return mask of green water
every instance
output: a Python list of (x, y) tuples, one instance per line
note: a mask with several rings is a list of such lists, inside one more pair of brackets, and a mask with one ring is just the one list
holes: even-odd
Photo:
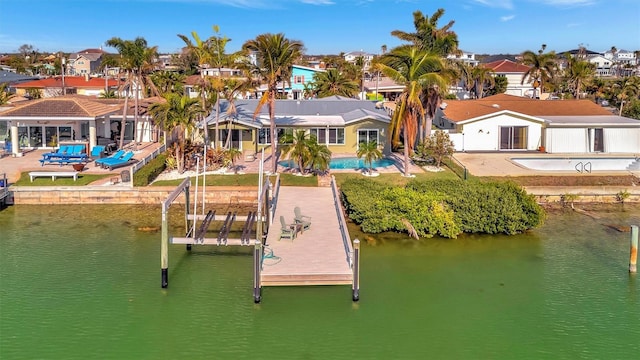
[[(160, 234), (138, 231), (138, 227), (158, 225), (160, 208), (117, 206), (15, 206), (0, 211), (0, 359), (471, 359), (631, 359), (640, 357), (640, 280), (628, 274), (629, 234), (617, 232), (601, 224), (640, 224), (640, 208), (604, 213), (599, 221), (573, 212), (552, 214), (543, 228), (520, 236), (468, 236), (453, 240), (433, 239), (422, 241), (376, 236), (375, 241), (362, 247), (361, 302), (351, 303), (349, 286), (321, 287), (265, 288), (261, 305), (252, 303), (252, 259), (250, 251), (225, 248), (198, 247), (189, 255), (182, 246), (170, 246), (169, 289), (160, 289)], [(177, 230), (182, 221), (172, 208), (172, 222)]]

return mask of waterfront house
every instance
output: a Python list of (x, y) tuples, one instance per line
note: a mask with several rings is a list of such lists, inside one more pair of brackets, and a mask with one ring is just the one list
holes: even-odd
[[(309, 100), (277, 100), (275, 107), (275, 119), (278, 137), (296, 130), (303, 130), (315, 136), (319, 143), (327, 145), (331, 153), (355, 155), (358, 143), (375, 140), (386, 154), (390, 152), (387, 136), (390, 117), (386, 110), (377, 106), (375, 102), (334, 96)], [(239, 99), (234, 102), (236, 109), (234, 114), (228, 114), (229, 102), (221, 101), (218, 123), (220, 145), (224, 146), (228, 137), (231, 147), (246, 152), (256, 152), (271, 145), (271, 140), (269, 135), (270, 121), (267, 104), (263, 106), (254, 119), (254, 113), (259, 101), (255, 99)], [(210, 139), (215, 140), (216, 109), (206, 119)]]
[(526, 81), (522, 84), (523, 75), (529, 70), (529, 66), (523, 65), (508, 59), (503, 59), (479, 65), (490, 69), (494, 71), (496, 77), (505, 77), (507, 80), (507, 88), (505, 92), (506, 94), (518, 96), (526, 96), (530, 97), (533, 96), (533, 87), (530, 82)]
[(29, 95), (29, 91), (38, 91), (41, 97), (46, 98), (56, 97), (65, 94), (75, 94), (87, 96), (97, 96), (105, 92), (105, 89), (116, 91), (119, 85), (119, 81), (115, 79), (99, 78), (91, 77), (87, 76), (57, 76), (18, 83), (13, 85), (16, 91), (16, 95), (21, 96)]
[(637, 153), (640, 149), (640, 120), (633, 119), (615, 115), (590, 100), (539, 100), (501, 94), (480, 99), (459, 101), (455, 100), (443, 102), (438, 110), (433, 125), (448, 131), (457, 151), (526, 151), (543, 150), (550, 153)]
[[(51, 98), (46, 98), (21, 102), (15, 106), (0, 111), (0, 133), (6, 134), (2, 145), (10, 141), (12, 147), (10, 152), (15, 156), (19, 156), (25, 151), (36, 149), (50, 149), (58, 147), (62, 143), (82, 143), (88, 145), (88, 152), (96, 145), (116, 144), (120, 133), (124, 99), (100, 99), (75, 95), (68, 95)], [(160, 100), (156, 98), (139, 100), (139, 114), (137, 132), (138, 141), (149, 142), (155, 139), (151, 121), (146, 111), (150, 104)], [(125, 142), (133, 141), (134, 131), (134, 106), (133, 101), (129, 101), (125, 129)]]

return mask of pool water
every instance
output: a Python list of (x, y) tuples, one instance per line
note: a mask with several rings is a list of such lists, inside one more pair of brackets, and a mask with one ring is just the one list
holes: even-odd
[[(329, 169), (353, 169), (368, 168), (369, 166), (364, 160), (356, 157), (347, 157), (343, 158), (335, 158), (331, 159)], [(394, 161), (391, 159), (384, 158), (382, 159), (372, 161), (371, 167), (376, 168), (387, 167), (393, 165)], [(280, 160), (279, 165), (286, 167), (292, 168), (298, 166), (291, 160), (286, 160), (281, 162)]]

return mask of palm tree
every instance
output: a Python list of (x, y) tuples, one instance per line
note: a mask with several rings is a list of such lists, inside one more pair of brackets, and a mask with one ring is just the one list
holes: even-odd
[(290, 83), (293, 63), (302, 55), (304, 47), (303, 42), (286, 39), (283, 33), (273, 34), (268, 33), (259, 35), (254, 40), (248, 40), (243, 46), (243, 50), (256, 53), (257, 63), (252, 66), (252, 72), (267, 84), (267, 90), (262, 96), (254, 113), (254, 117), (257, 117), (262, 107), (267, 104), (269, 110), (270, 122), (270, 138), (272, 149), (272, 169), (274, 174), (277, 170), (277, 139), (275, 119), (275, 108), (277, 92), (278, 92), (277, 86), (279, 82), (286, 82)]
[(377, 160), (382, 158), (382, 153), (379, 148), (377, 143), (375, 140), (373, 141), (362, 142), (358, 145), (357, 156), (359, 158), (365, 157), (364, 158), (365, 163), (368, 164), (369, 170), (368, 170), (370, 175), (372, 172), (372, 165), (373, 161)]
[(336, 69), (329, 69), (325, 72), (316, 72), (313, 77), (318, 97), (326, 97), (334, 95), (339, 95), (347, 97), (354, 97), (358, 91), (358, 84), (344, 76)]
[(431, 17), (426, 16), (420, 11), (413, 12), (415, 33), (409, 33), (399, 30), (394, 30), (390, 34), (402, 40), (407, 41), (419, 47), (423, 50), (434, 52), (442, 57), (449, 55), (458, 51), (458, 42), (457, 34), (451, 30), (455, 22), (452, 20), (443, 27), (438, 28), (438, 22), (444, 13), (444, 9), (440, 8), (435, 11)]
[(184, 171), (184, 164), (185, 133), (192, 133), (196, 126), (194, 121), (201, 115), (203, 111), (198, 99), (183, 96), (173, 93), (167, 93), (164, 98), (167, 101), (150, 105), (149, 112), (156, 123), (169, 134), (176, 130), (178, 138), (178, 143), (174, 146), (176, 159), (179, 173)]
[(4, 105), (8, 103), (10, 99), (14, 97), (16, 95), (10, 94), (10, 93), (8, 89), (8, 84), (6, 83), (1, 83), (0, 86), (0, 105)]
[(522, 63), (531, 67), (522, 76), (521, 84), (527, 81), (532, 83), (534, 89), (533, 98), (540, 98), (536, 93), (536, 89), (539, 88), (543, 91), (545, 83), (555, 78), (556, 72), (555, 52), (543, 53), (543, 52), (546, 47), (543, 43), (543, 47), (536, 53), (532, 51), (528, 50), (522, 53)]
[[(309, 146), (311, 142), (311, 136), (303, 130), (298, 130), (291, 133), (287, 133), (280, 139), (282, 155), (293, 160), (296, 164), (301, 175), (305, 172), (305, 168), (309, 165), (309, 160), (311, 156)], [(312, 139), (317, 143), (315, 138)]]
[[(438, 28), (438, 23), (446, 10), (439, 8), (429, 17), (418, 11), (413, 12), (415, 32), (409, 33), (399, 30), (395, 30), (390, 33), (402, 40), (407, 41), (421, 49), (428, 52), (434, 53), (443, 58), (450, 54), (455, 54), (459, 52), (458, 45), (459, 43), (457, 34), (451, 29), (456, 21), (451, 20), (444, 26)], [(426, 119), (419, 130), (420, 134), (420, 139), (424, 139), (430, 136), (432, 121), (441, 100), (444, 89), (448, 88), (448, 83), (447, 79), (451, 79), (455, 77), (454, 71), (444, 65), (440, 70), (441, 78), (439, 83), (433, 83), (424, 88), (421, 96), (423, 105), (426, 110)]]
[(319, 144), (315, 136), (311, 136), (308, 146), (309, 152), (310, 152), (309, 165), (310, 168), (317, 172), (325, 172), (329, 167), (331, 159), (331, 152), (328, 147), (324, 144)]
[[(152, 82), (146, 77), (146, 73), (150, 71), (157, 56), (157, 47), (148, 47), (145, 38), (139, 37), (133, 40), (123, 40), (118, 37), (114, 37), (106, 41), (106, 45), (117, 49), (121, 56), (121, 65), (127, 73), (127, 79), (124, 85), (127, 89), (131, 89), (135, 84), (135, 103), (134, 126), (134, 147), (137, 149), (138, 101), (141, 90), (145, 88), (145, 83), (149, 84), (157, 95), (157, 91)], [(122, 148), (124, 144), (125, 129), (129, 95), (127, 94), (124, 105), (119, 147)], [(146, 92), (143, 90), (143, 97)]]
[(574, 97), (579, 100), (582, 87), (595, 76), (595, 64), (593, 64), (576, 56), (566, 53), (567, 62), (566, 77), (570, 87), (572, 88)]
[(476, 98), (483, 98), (484, 94), (484, 85), (488, 83), (492, 88), (495, 84), (495, 73), (492, 69), (482, 66), (477, 66), (472, 69), (471, 74), (474, 81), (475, 86)]
[[(227, 100), (228, 106), (226, 113), (232, 121), (237, 111), (235, 104), (235, 100), (238, 95), (255, 87), (257, 85), (250, 77), (242, 79), (238, 78), (228, 78), (222, 80), (222, 97)], [(231, 130), (227, 134), (227, 138), (225, 142), (225, 148), (229, 149), (231, 136)]]
[(441, 58), (438, 54), (424, 51), (417, 47), (409, 45), (397, 47), (381, 57), (380, 62), (383, 73), (399, 84), (403, 85), (404, 89), (400, 96), (390, 124), (389, 136), (392, 141), (392, 145), (398, 144), (401, 130), (404, 143), (404, 170), (405, 176), (409, 176), (409, 155), (413, 148), (415, 143), (419, 125), (424, 123), (425, 111), (421, 97), (423, 90), (439, 84), (447, 84), (439, 72), (443, 67)]
[(184, 91), (184, 85), (186, 78), (186, 76), (177, 72), (171, 71), (160, 71), (152, 74), (150, 77), (156, 87), (161, 95), (171, 92), (182, 94)]

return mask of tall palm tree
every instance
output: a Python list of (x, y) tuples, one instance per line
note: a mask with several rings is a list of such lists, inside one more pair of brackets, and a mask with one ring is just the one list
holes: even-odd
[(297, 59), (301, 57), (304, 47), (303, 43), (299, 41), (287, 39), (283, 33), (274, 34), (266, 33), (257, 36), (255, 39), (249, 40), (243, 45), (243, 50), (256, 53), (257, 63), (252, 66), (252, 71), (257, 77), (266, 82), (267, 90), (260, 99), (253, 117), (257, 117), (262, 107), (267, 104), (269, 110), (270, 122), (270, 138), (272, 149), (272, 170), (274, 174), (277, 170), (277, 139), (275, 119), (275, 109), (277, 93), (278, 91), (277, 86), (279, 82), (285, 82), (290, 83), (292, 70), (292, 66)]
[(320, 97), (325, 97), (334, 95), (338, 95), (348, 97), (355, 97), (359, 89), (358, 84), (346, 77), (336, 69), (329, 69), (325, 72), (316, 72), (313, 76), (314, 81), (317, 94)]
[(595, 76), (595, 65), (587, 61), (576, 56), (566, 53), (567, 63), (566, 76), (568, 83), (572, 90), (573, 94), (576, 99), (580, 99), (580, 94), (583, 86)]
[(327, 145), (323, 144), (319, 144), (315, 136), (311, 136), (308, 147), (310, 155), (309, 162), (309, 167), (313, 170), (317, 172), (324, 172), (329, 168), (332, 154)]
[[(455, 54), (459, 53), (458, 45), (459, 43), (457, 34), (451, 30), (455, 22), (451, 20), (446, 25), (439, 27), (438, 23), (444, 14), (445, 10), (439, 7), (430, 17), (425, 15), (419, 11), (413, 12), (415, 32), (410, 33), (399, 30), (395, 30), (390, 33), (401, 40), (407, 41), (421, 49), (438, 55), (443, 58), (450, 54)], [(439, 84), (433, 83), (424, 88), (421, 95), (423, 106), (426, 110), (426, 118), (419, 130), (421, 139), (423, 140), (430, 136), (432, 121), (441, 100), (443, 93), (448, 86), (449, 80), (455, 77), (455, 71), (449, 67), (443, 66), (440, 71), (441, 77)]]
[(185, 134), (192, 133), (196, 126), (195, 120), (201, 115), (203, 111), (198, 99), (188, 97), (188, 96), (171, 93), (167, 93), (164, 97), (166, 101), (152, 104), (149, 109), (149, 112), (156, 124), (168, 133), (172, 133), (175, 129), (178, 137), (176, 146), (174, 146), (175, 152), (174, 154), (177, 162), (179, 172), (183, 172), (184, 166)]
[(522, 53), (522, 63), (531, 67), (522, 75), (521, 84), (525, 84), (525, 81), (531, 82), (534, 88), (533, 98), (540, 98), (536, 93), (537, 88), (539, 88), (543, 91), (545, 83), (555, 79), (557, 68), (555, 60), (556, 56), (554, 51), (546, 53), (543, 52), (546, 45), (542, 45), (544, 47), (537, 52), (538, 53), (528, 50)]
[[(250, 77), (245, 78), (231, 78), (223, 79), (221, 88), (222, 88), (221, 96), (227, 101), (228, 105), (226, 113), (232, 121), (237, 111), (235, 104), (236, 98), (241, 94), (251, 89), (255, 88), (256, 84)], [(228, 131), (224, 147), (229, 150), (230, 147), (231, 131)]]
[[(124, 40), (118, 37), (114, 37), (106, 41), (106, 45), (117, 49), (121, 56), (121, 66), (126, 72), (127, 79), (124, 85), (130, 91), (135, 85), (135, 103), (134, 126), (134, 147), (137, 148), (138, 101), (141, 91), (143, 96), (145, 95), (145, 83), (151, 85), (153, 90), (155, 87), (146, 75), (152, 68), (154, 62), (157, 57), (157, 47), (148, 47), (147, 42), (144, 38), (140, 37), (133, 40)], [(119, 148), (123, 147), (129, 94), (126, 95), (124, 105)]]
[(415, 46), (405, 45), (395, 48), (380, 58), (381, 68), (384, 74), (403, 86), (403, 91), (400, 95), (391, 121), (389, 133), (393, 145), (398, 145), (401, 131), (402, 133), (404, 148), (404, 170), (405, 176), (409, 176), (409, 155), (414, 146), (419, 126), (424, 123), (425, 111), (421, 97), (424, 89), (441, 84), (446, 86), (446, 82), (438, 72), (443, 68), (441, 57), (437, 54), (425, 51)]
[(390, 34), (404, 41), (408, 41), (414, 45), (419, 47), (423, 50), (431, 51), (443, 57), (457, 52), (459, 42), (456, 33), (451, 30), (455, 22), (452, 20), (443, 27), (438, 28), (438, 22), (444, 14), (445, 10), (439, 7), (430, 17), (425, 15), (420, 11), (413, 12), (415, 32), (411, 33), (399, 30), (394, 30)]
[(475, 86), (476, 98), (482, 98), (484, 95), (484, 85), (489, 84), (492, 88), (495, 84), (495, 73), (492, 69), (482, 66), (477, 66), (472, 69), (471, 73), (473, 80)]

